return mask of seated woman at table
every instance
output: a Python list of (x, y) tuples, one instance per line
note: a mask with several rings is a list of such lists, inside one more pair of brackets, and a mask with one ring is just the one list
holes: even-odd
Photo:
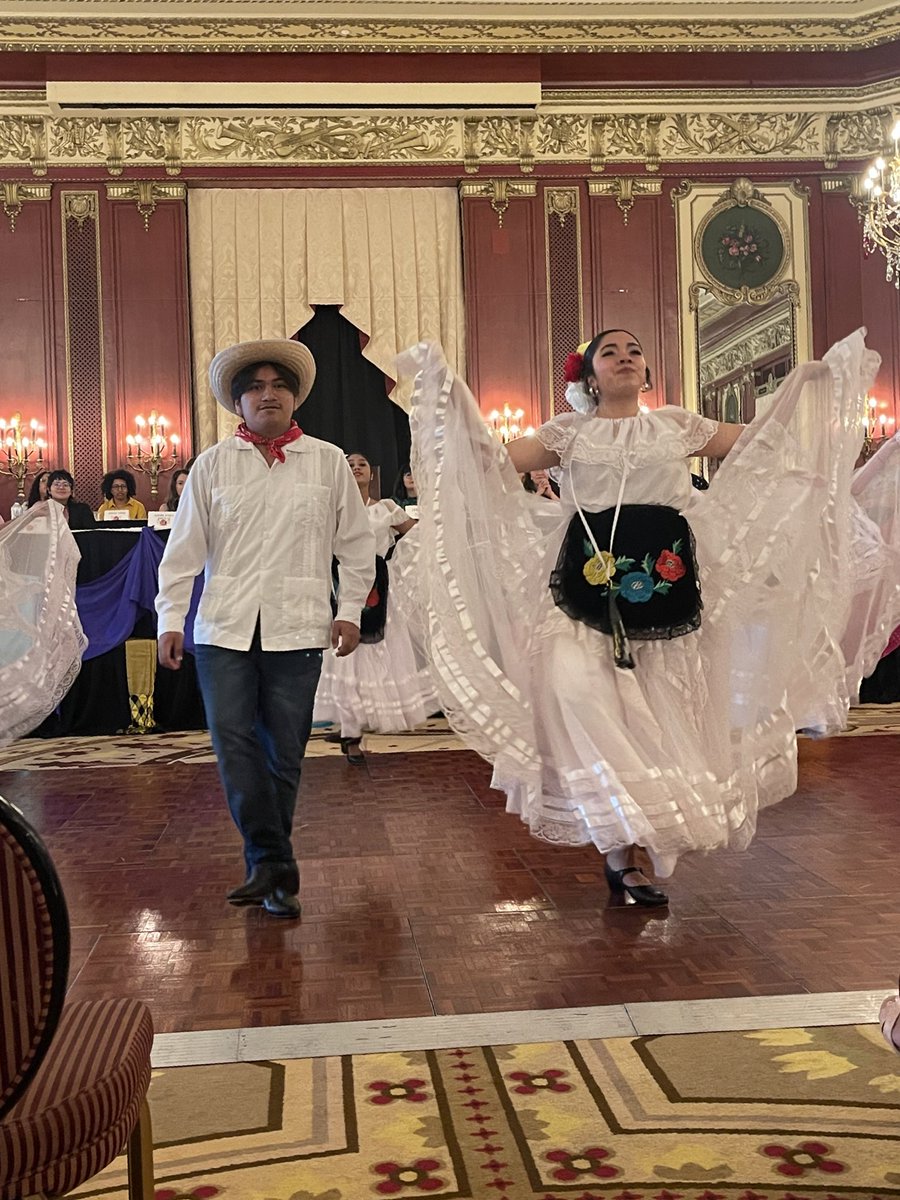
[(73, 499), (75, 482), (73, 477), (66, 469), (58, 469), (49, 473), (48, 486), (49, 497), (63, 507), (70, 528), (81, 530), (94, 528), (96, 523), (92, 511), (88, 505)]
[(40, 501), (45, 500), (49, 498), (48, 483), (51, 472), (49, 468), (37, 474), (32, 484), (25, 507), (30, 508)]
[(179, 501), (188, 477), (189, 471), (186, 467), (176, 471), (173, 475), (171, 481), (168, 495), (166, 499), (161, 505), (159, 511), (164, 512), (173, 512), (177, 511)]
[(101, 489), (105, 498), (98, 511), (98, 517), (102, 520), (106, 511), (113, 510), (127, 510), (130, 520), (147, 520), (146, 507), (135, 497), (136, 485), (134, 476), (126, 470), (118, 469), (105, 474), (101, 482)]

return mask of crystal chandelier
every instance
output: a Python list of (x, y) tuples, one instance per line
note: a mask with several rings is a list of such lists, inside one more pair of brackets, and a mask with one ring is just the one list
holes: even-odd
[(866, 195), (864, 210), (864, 248), (868, 254), (877, 249), (885, 255), (887, 262), (886, 272), (888, 281), (893, 280), (900, 289), (900, 120), (892, 129), (893, 152), (890, 158), (880, 156), (869, 169), (863, 183)]

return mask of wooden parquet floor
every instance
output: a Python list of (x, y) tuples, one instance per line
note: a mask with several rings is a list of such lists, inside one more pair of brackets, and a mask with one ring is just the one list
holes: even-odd
[(239, 839), (231, 826), (213, 764), (0, 772), (0, 792), (22, 808), (43, 834), (59, 867), (74, 927), (70, 995), (78, 1000), (116, 992), (147, 1000), (158, 1032), (686, 999), (893, 987), (900, 961), (900, 788), (900, 736), (802, 743), (800, 789), (794, 798), (762, 815), (758, 838), (748, 852), (689, 857), (678, 865), (668, 912), (611, 903), (602, 876), (602, 860), (593, 850), (558, 850), (534, 841), (488, 785), (490, 769), (470, 752), (372, 755), (362, 770), (330, 757), (306, 762), (295, 838), (302, 878), (303, 921), (279, 922), (258, 911), (229, 908), (223, 892), (242, 878)]

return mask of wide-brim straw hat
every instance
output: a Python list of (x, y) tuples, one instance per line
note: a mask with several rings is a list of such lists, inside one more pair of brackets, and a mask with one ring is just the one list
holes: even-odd
[(300, 389), (296, 403), (297, 407), (305, 401), (314, 383), (316, 372), (315, 362), (310, 351), (303, 343), (290, 339), (268, 339), (241, 343), (222, 350), (212, 360), (209, 370), (210, 385), (216, 400), (232, 415), (235, 411), (231, 395), (232, 380), (241, 369), (255, 363), (270, 363), (290, 368), (299, 379)]

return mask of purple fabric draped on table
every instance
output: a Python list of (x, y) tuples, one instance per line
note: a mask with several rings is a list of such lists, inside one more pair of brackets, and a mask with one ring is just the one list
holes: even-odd
[[(140, 533), (137, 545), (103, 576), (76, 588), (76, 605), (83, 629), (90, 642), (83, 656), (84, 661), (94, 658), (124, 643), (131, 635), (137, 621), (145, 612), (155, 616), (155, 600), (158, 589), (158, 570), (165, 546), (164, 540), (154, 530), (144, 529)], [(185, 649), (193, 653), (193, 624), (203, 585), (203, 575), (195, 579), (191, 602), (185, 624)]]

